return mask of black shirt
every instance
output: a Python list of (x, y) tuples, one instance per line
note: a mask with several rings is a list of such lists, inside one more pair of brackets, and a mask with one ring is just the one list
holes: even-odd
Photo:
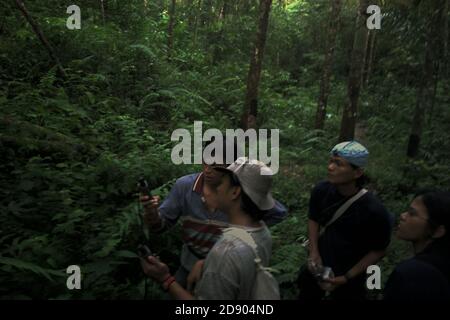
[[(344, 275), (369, 252), (385, 249), (389, 245), (393, 222), (393, 218), (382, 204), (371, 192), (367, 192), (347, 209), (344, 214), (329, 226), (319, 239), (319, 250), (324, 266), (328, 266), (332, 268), (336, 276)], [(311, 194), (309, 209), (309, 219), (317, 222), (323, 227), (333, 216), (337, 209), (351, 197), (342, 196), (332, 184), (327, 181), (323, 181), (316, 185)]]
[(414, 257), (399, 264), (391, 274), (386, 285), (384, 296), (385, 300), (393, 301), (404, 300), (409, 301), (430, 300), (450, 300), (450, 254), (448, 248), (439, 248), (439, 245), (430, 245), (421, 253)]

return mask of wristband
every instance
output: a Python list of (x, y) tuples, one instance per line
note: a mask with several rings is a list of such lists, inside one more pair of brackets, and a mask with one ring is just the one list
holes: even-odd
[(161, 285), (162, 284), (168, 280), (171, 276), (171, 274), (169, 273), (163, 278), (165, 279), (161, 281)]
[(171, 284), (172, 284), (176, 281), (175, 277), (174, 277), (170, 275), (169, 276), (165, 281), (164, 279), (164, 282), (162, 284), (163, 289), (166, 291), (168, 291), (169, 288)]

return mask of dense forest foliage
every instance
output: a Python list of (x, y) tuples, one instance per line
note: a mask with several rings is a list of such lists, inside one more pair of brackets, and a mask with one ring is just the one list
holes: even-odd
[[(370, 187), (394, 215), (404, 211), (416, 189), (423, 187), (448, 188), (450, 184), (450, 89), (448, 49), (449, 3), (445, 0), (346, 0), (170, 0), (66, 0), (21, 1), (2, 0), (0, 8), (0, 144), (1, 153), (0, 210), (0, 298), (5, 299), (140, 299), (164, 299), (163, 291), (151, 281), (146, 281), (134, 250), (146, 235), (141, 224), (136, 182), (141, 175), (147, 178), (154, 193), (164, 198), (178, 176), (202, 170), (200, 165), (175, 165), (169, 160), (172, 148), (171, 133), (177, 128), (193, 129), (194, 121), (203, 121), (203, 130), (241, 127), (245, 115), (254, 115), (257, 128), (280, 129), (280, 171), (275, 177), (274, 196), (289, 208), (289, 218), (271, 228), (273, 239), (272, 267), (279, 282), (283, 299), (296, 298), (296, 276), (307, 255), (300, 243), (305, 236), (309, 195), (313, 184), (326, 177), (328, 151), (341, 139), (356, 138), (370, 149), (369, 173)], [(161, 235), (149, 235), (152, 249), (175, 271), (181, 246), (180, 231), (178, 227)], [(384, 281), (397, 263), (410, 255), (410, 247), (393, 238), (387, 255), (380, 265)], [(381, 8), (381, 28), (368, 30), (361, 7), (376, 3)], [(80, 265), (82, 272), (82, 290), (68, 290), (66, 268), (70, 265)], [(80, 7), (80, 28), (67, 28), (71, 4)], [(266, 26), (263, 17), (268, 5), (270, 9)], [(375, 300), (381, 292), (376, 290), (371, 293)]]

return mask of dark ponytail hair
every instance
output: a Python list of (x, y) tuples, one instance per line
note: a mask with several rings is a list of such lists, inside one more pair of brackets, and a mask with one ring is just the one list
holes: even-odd
[(429, 218), (428, 222), (432, 232), (434, 232), (440, 225), (444, 226), (446, 231), (444, 236), (440, 238), (434, 240), (434, 242), (446, 246), (449, 251), (450, 249), (450, 192), (446, 191), (432, 191), (428, 190), (420, 190), (415, 196), (415, 198), (420, 197), (427, 210)]

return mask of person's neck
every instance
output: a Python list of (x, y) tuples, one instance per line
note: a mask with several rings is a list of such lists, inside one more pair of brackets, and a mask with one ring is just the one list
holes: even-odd
[(360, 189), (356, 186), (355, 182), (350, 182), (352, 183), (342, 184), (336, 185), (336, 188), (341, 195), (346, 197), (355, 195), (359, 190)]
[(254, 221), (247, 213), (240, 208), (240, 206), (236, 206), (231, 208), (228, 214), (230, 223), (236, 225), (248, 227), (259, 227), (260, 225), (259, 221)]
[(429, 239), (425, 239), (427, 240), (421, 240), (414, 242), (413, 243), (413, 248), (414, 252), (416, 255), (424, 250), (433, 240)]

